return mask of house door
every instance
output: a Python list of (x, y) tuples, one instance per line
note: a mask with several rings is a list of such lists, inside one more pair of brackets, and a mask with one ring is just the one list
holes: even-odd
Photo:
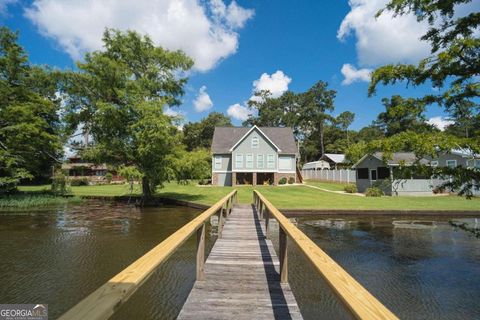
[(377, 179), (377, 171), (376, 169), (372, 169), (371, 172), (371, 179), (372, 181), (376, 181)]

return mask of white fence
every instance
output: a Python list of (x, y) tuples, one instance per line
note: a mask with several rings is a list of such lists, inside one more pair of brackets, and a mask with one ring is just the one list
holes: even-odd
[(302, 177), (305, 179), (318, 180), (338, 182), (347, 183), (355, 183), (356, 179), (356, 171), (348, 169), (340, 169), (338, 170), (302, 170)]

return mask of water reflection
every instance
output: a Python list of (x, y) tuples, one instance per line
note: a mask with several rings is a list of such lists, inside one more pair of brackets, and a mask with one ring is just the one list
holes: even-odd
[[(200, 211), (191, 208), (179, 207), (148, 208), (142, 209), (121, 204), (96, 201), (90, 201), (79, 206), (62, 207), (34, 212), (21, 212), (0, 215), (0, 273), (2, 277), (0, 288), (0, 303), (48, 303), (51, 319), (56, 318), (113, 276), (196, 216)], [(115, 319), (175, 319), (194, 282), (195, 269), (194, 254), (195, 238), (185, 243), (132, 297), (115, 315)], [(207, 222), (207, 249), (211, 249), (212, 229)]]
[[(412, 218), (378, 217), (365, 217), (351, 218), (326, 216), (297, 218), (298, 226), (315, 242), (389, 308), (402, 319), (480, 319), (480, 305), (477, 300), (480, 293), (480, 239), (465, 231), (453, 228), (448, 222), (448, 218), (416, 217)], [(290, 244), (290, 280), (305, 319), (336, 319), (349, 317), (342, 305), (294, 246)], [(277, 234), (272, 232), (272, 238), (276, 240)]]

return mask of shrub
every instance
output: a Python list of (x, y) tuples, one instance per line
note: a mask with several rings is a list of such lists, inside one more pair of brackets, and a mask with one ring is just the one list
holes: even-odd
[(287, 179), (286, 177), (282, 177), (279, 181), (278, 184), (281, 185), (285, 185), (287, 183)]
[(66, 176), (60, 171), (56, 171), (52, 180), (51, 190), (54, 195), (64, 195), (68, 193), (68, 182)]
[(110, 184), (113, 178), (113, 177), (112, 173), (108, 172), (109, 173), (106, 173), (105, 177), (107, 182)]
[(77, 178), (71, 179), (70, 184), (72, 186), (87, 186), (89, 183), (88, 178), (84, 177), (80, 178)]
[(288, 182), (288, 184), (292, 184), (295, 183), (295, 178), (293, 177), (289, 177)]
[(366, 192), (366, 196), (369, 197), (381, 197), (383, 195), (383, 191), (380, 189), (376, 187), (370, 187), (372, 188), (367, 188)]
[(344, 191), (347, 193), (357, 193), (357, 188), (355, 184), (348, 184), (344, 187)]

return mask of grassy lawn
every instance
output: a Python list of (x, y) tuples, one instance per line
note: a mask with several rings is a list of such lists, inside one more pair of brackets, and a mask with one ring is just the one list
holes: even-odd
[[(278, 187), (262, 186), (255, 187), (276, 206), (283, 209), (347, 209), (396, 210), (480, 210), (480, 198), (469, 200), (456, 196), (418, 197), (391, 197), (371, 198), (331, 193), (303, 186), (282, 186)], [(164, 188), (158, 190), (158, 196), (167, 197), (209, 205), (213, 204), (234, 189), (231, 187), (200, 187), (193, 184), (187, 185), (179, 185), (175, 183), (167, 183)], [(78, 196), (116, 196), (129, 194), (129, 185), (104, 185), (102, 186), (86, 186), (72, 187), (72, 192)], [(251, 203), (253, 186), (241, 186), (237, 188), (240, 203)], [(32, 187), (20, 187), (21, 191), (39, 191), (50, 186), (42, 186)], [(135, 191), (138, 195), (140, 190), (137, 185)]]
[(305, 180), (305, 182), (306, 184), (314, 186), (328, 190), (335, 191), (344, 191), (344, 187), (348, 184), (344, 183), (326, 182), (315, 181), (313, 180)]

